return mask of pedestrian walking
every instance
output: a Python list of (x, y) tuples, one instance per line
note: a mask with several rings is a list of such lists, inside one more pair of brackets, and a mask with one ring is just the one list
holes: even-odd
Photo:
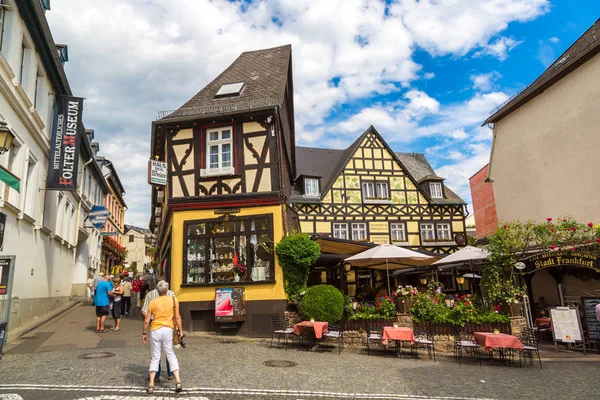
[(97, 319), (96, 324), (96, 333), (105, 333), (105, 321), (110, 312), (109, 305), (110, 304), (109, 295), (112, 291), (113, 287), (109, 281), (108, 277), (105, 278), (107, 279), (100, 282), (96, 285), (95, 292), (95, 298), (94, 298), (96, 309), (96, 315)]
[(169, 295), (168, 283), (164, 281), (160, 281), (157, 285), (156, 291), (159, 297), (150, 301), (145, 315), (142, 336), (142, 342), (146, 345), (148, 329), (150, 326), (150, 333), (151, 359), (149, 371), (149, 382), (147, 390), (147, 394), (153, 394), (155, 379), (160, 364), (161, 354), (161, 349), (164, 351), (175, 378), (176, 382), (176, 392), (182, 392), (182, 386), (178, 361), (173, 348), (173, 341), (174, 329), (177, 329), (180, 340), (183, 336), (183, 333), (178, 301), (174, 296)]
[(112, 303), (112, 314), (115, 324), (113, 328), (112, 328), (115, 332), (120, 330), (122, 304), (123, 287), (121, 283), (121, 279), (117, 277), (113, 278)]
[(137, 276), (132, 282), (132, 290), (131, 288), (132, 296), (132, 303), (134, 307), (133, 313), (135, 317), (136, 316), (139, 315), (137, 311), (141, 308), (140, 299), (141, 281), (139, 276)]
[[(151, 302), (159, 297), (158, 289), (155, 289), (148, 292), (145, 297), (143, 301), (143, 305), (141, 309), (142, 315), (145, 318), (148, 314), (148, 309)], [(168, 358), (166, 360), (167, 375), (167, 379), (171, 380), (175, 379), (173, 372), (171, 370)], [(159, 362), (158, 366), (158, 370), (155, 377), (155, 383), (160, 381), (161, 371), (161, 363)], [(167, 296), (175, 297), (175, 293), (170, 290), (167, 291)], [(162, 280), (158, 283), (166, 281)], [(151, 320), (150, 325), (152, 322), (152, 315)]]
[(145, 300), (146, 295), (150, 289), (149, 283), (145, 277), (141, 277), (140, 300), (140, 302), (142, 302), (144, 298)]
[(93, 274), (90, 273), (86, 282), (86, 286), (87, 302), (88, 304), (92, 304), (93, 294), (94, 296), (93, 289), (94, 291), (93, 284), (94, 280), (93, 278)]
[(131, 306), (131, 293), (132, 285), (130, 281), (128, 276), (124, 278), (123, 287), (122, 313), (125, 317), (129, 317)]

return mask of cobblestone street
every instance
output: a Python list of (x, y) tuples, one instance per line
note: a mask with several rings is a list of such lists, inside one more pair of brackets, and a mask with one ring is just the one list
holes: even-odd
[[(124, 318), (121, 331), (99, 334), (94, 333), (94, 312), (92, 307), (81, 305), (21, 339), (14, 339), (5, 350), (5, 355), (0, 362), (0, 399), (146, 399), (163, 398), (225, 400), (250, 399), (405, 399), (409, 398), (420, 399), (587, 399), (596, 398), (600, 388), (597, 376), (600, 365), (600, 357), (595, 354), (573, 359), (565, 358), (545, 360), (543, 371), (536, 367), (515, 368), (466, 362), (461, 365), (442, 355), (435, 363), (425, 357), (418, 360), (364, 354), (356, 350), (313, 352), (269, 348), (269, 340), (239, 340), (235, 338), (190, 336), (186, 338), (187, 348), (176, 351), (180, 362), (184, 393), (174, 394), (174, 383), (163, 378), (152, 397), (145, 394), (145, 379), (149, 362), (149, 348), (140, 342), (141, 320)], [(266, 361), (290, 361), (287, 368), (266, 366)]]

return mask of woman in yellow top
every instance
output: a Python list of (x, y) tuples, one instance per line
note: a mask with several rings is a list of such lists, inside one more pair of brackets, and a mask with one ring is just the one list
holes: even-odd
[(167, 295), (169, 284), (164, 281), (159, 281), (156, 286), (159, 296), (150, 302), (144, 321), (144, 326), (142, 336), (143, 343), (147, 344), (147, 331), (149, 324), (151, 332), (150, 338), (151, 354), (151, 361), (149, 371), (149, 384), (147, 390), (148, 395), (153, 393), (155, 376), (158, 369), (161, 357), (161, 346), (165, 353), (171, 370), (175, 376), (176, 384), (176, 392), (182, 392), (182, 386), (179, 373), (179, 365), (173, 349), (173, 331), (176, 326), (181, 339), (183, 335), (181, 319), (179, 312), (179, 306), (176, 298)]

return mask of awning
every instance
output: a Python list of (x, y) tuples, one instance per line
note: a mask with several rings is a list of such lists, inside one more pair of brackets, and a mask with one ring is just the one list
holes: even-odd
[(367, 242), (357, 242), (349, 240), (339, 239), (330, 237), (326, 237), (318, 235), (312, 235), (311, 239), (315, 241), (320, 245), (321, 253), (344, 255), (344, 256), (341, 260), (350, 256), (361, 252), (376, 246), (375, 244)]
[(20, 193), (20, 179), (1, 165), (0, 166), (0, 180), (15, 190)]

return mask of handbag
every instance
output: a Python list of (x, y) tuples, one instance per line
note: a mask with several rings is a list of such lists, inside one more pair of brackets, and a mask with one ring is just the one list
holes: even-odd
[(172, 297), (173, 303), (173, 344), (175, 345), (179, 345), (180, 343), (180, 339), (178, 330), (176, 324), (175, 320), (176, 308), (175, 299), (176, 298)]

